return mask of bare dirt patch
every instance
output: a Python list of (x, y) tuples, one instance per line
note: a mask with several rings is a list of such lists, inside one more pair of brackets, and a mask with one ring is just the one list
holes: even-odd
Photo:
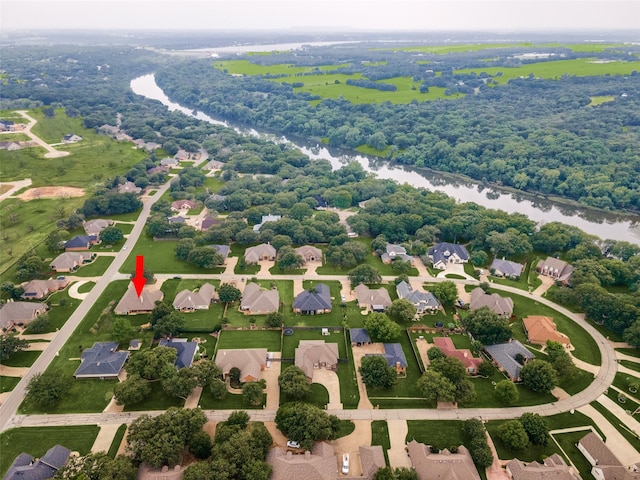
[(45, 187), (31, 188), (19, 195), (19, 198), (26, 201), (43, 198), (58, 198), (81, 197), (85, 195), (85, 190), (81, 188), (61, 186), (43, 186)]

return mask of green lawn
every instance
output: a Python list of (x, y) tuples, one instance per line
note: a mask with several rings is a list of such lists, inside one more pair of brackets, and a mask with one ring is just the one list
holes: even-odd
[(42, 352), (40, 351), (24, 351), (24, 350), (11, 355), (8, 359), (3, 359), (0, 363), (3, 365), (11, 367), (30, 367), (35, 362)]
[(387, 422), (383, 420), (375, 420), (371, 422), (372, 439), (371, 444), (374, 445), (379, 445), (382, 447), (383, 453), (385, 457), (385, 461), (388, 465), (389, 463), (387, 450), (391, 449), (390, 448), (390, 441), (388, 427)]
[[(327, 389), (321, 384), (316, 383), (312, 383), (310, 392), (304, 400), (304, 402), (312, 404), (320, 408), (324, 409), (329, 402), (329, 395)], [(296, 400), (285, 395), (281, 390), (280, 399), (280, 405), (284, 405), (286, 403), (291, 402)]]
[(171, 407), (183, 407), (185, 400), (180, 398), (167, 395), (163, 390), (160, 381), (156, 382), (151, 382), (151, 393), (146, 399), (133, 405), (125, 405), (124, 411), (149, 411), (166, 410)]
[(640, 349), (636, 348), (619, 348), (615, 350), (632, 357), (640, 358)]
[(406, 439), (407, 443), (413, 440), (442, 449), (464, 444), (463, 425), (463, 421), (453, 420), (455, 421), (431, 420), (407, 420), (408, 431)]
[(217, 400), (213, 398), (208, 388), (204, 388), (200, 399), (199, 406), (204, 409), (227, 410), (261, 409), (266, 402), (266, 395), (263, 395), (263, 401), (262, 405), (248, 405), (245, 403), (241, 394), (232, 394), (228, 392), (226, 396), (223, 400)]
[(57, 444), (61, 444), (72, 451), (78, 451), (80, 455), (88, 454), (101, 428), (96, 425), (84, 425), (82, 426), (48, 427), (32, 427), (16, 428), (5, 431), (0, 434), (0, 443), (2, 454), (0, 458), (0, 475), (4, 475), (17, 455), (24, 452), (38, 458), (43, 456), (47, 450)]
[(277, 352), (281, 350), (281, 330), (256, 330), (252, 331), (242, 330), (223, 330), (219, 332), (217, 344), (217, 349), (231, 349), (254, 348), (267, 348), (268, 351)]
[[(212, 332), (216, 326), (221, 324), (222, 318), (222, 306), (212, 304), (208, 310), (198, 310), (194, 312), (182, 313), (182, 315), (185, 320), (185, 332)], [(165, 294), (163, 302), (171, 306), (177, 293), (185, 289), (192, 291), (200, 287), (205, 283), (209, 283), (217, 287), (220, 281), (214, 280), (188, 280), (170, 279), (163, 282), (161, 289)]]
[(634, 384), (639, 386), (638, 390), (640, 390), (640, 374), (638, 377), (624, 373), (617, 372), (613, 382), (613, 386), (614, 385), (624, 392), (627, 396), (640, 402), (640, 393), (632, 393), (628, 390), (630, 385)]
[(624, 44), (614, 43), (581, 43), (577, 44), (551, 43), (547, 43), (535, 44), (531, 42), (520, 42), (518, 43), (490, 43), (468, 44), (442, 45), (426, 45), (390, 48), (376, 48), (372, 50), (388, 50), (410, 52), (417, 52), (437, 54), (459, 53), (480, 51), (490, 49), (499, 49), (521, 47), (529, 47), (533, 48), (540, 47), (565, 47), (575, 52), (602, 52), (607, 48), (624, 47)]
[(524, 449), (516, 451), (511, 449), (502, 442), (497, 433), (499, 426), (506, 422), (505, 420), (487, 421), (485, 425), (493, 440), (499, 459), (506, 459), (517, 458), (523, 461), (529, 462), (534, 461), (541, 461), (546, 457), (556, 453), (561, 455), (561, 451), (554, 442), (548, 442), (547, 446), (534, 445), (530, 444)]
[(591, 474), (591, 464), (586, 459), (576, 446), (579, 440), (589, 433), (588, 431), (576, 431), (578, 432), (562, 433), (552, 435), (553, 439), (559, 444), (579, 472), (583, 480), (594, 480), (594, 478)]
[(115, 257), (107, 256), (98, 256), (93, 262), (82, 267), (72, 274), (75, 276), (86, 277), (102, 276), (107, 269), (113, 261)]
[(21, 377), (0, 376), (0, 393), (8, 392), (13, 390), (20, 381)]
[(626, 367), (627, 368), (634, 370), (640, 373), (640, 363), (630, 361), (626, 360), (618, 360), (619, 364)]
[(539, 258), (534, 258), (534, 261), (527, 261), (524, 269), (519, 279), (515, 280), (493, 276), (490, 276), (490, 280), (498, 284), (510, 286), (526, 291), (532, 291), (542, 283), (538, 275), (531, 266), (537, 264)]
[(95, 282), (89, 281), (78, 287), (77, 291), (79, 292), (77, 293), (87, 293), (91, 291), (95, 285)]
[(115, 435), (111, 445), (107, 453), (111, 458), (115, 458), (116, 455), (121, 444), (127, 429), (127, 425), (122, 423), (118, 429)]
[[(49, 299), (52, 305), (51, 309), (48, 311), (49, 325), (46, 332), (53, 332), (62, 327), (81, 302), (80, 300), (69, 297), (68, 289), (54, 293)], [(59, 305), (64, 302), (64, 306)]]
[(120, 230), (124, 234), (130, 234), (133, 229), (134, 224), (126, 223), (122, 223), (118, 222), (114, 224), (114, 228), (115, 227)]

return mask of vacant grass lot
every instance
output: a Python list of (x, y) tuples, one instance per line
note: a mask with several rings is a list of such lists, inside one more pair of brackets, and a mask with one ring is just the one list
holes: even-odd
[(25, 451), (36, 458), (42, 457), (48, 449), (57, 444), (61, 444), (72, 451), (78, 451), (80, 455), (88, 454), (101, 428), (96, 425), (84, 425), (82, 426), (50, 427), (34, 427), (16, 428), (5, 431), (0, 434), (0, 443), (2, 454), (0, 458), (0, 475), (4, 475), (17, 455)]
[(281, 330), (257, 330), (253, 331), (239, 330), (222, 330), (219, 335), (216, 349), (230, 349), (253, 348), (266, 348), (271, 352), (277, 352), (281, 350)]

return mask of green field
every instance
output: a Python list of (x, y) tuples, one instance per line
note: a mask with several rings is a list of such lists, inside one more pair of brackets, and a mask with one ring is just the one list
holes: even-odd
[(17, 455), (24, 451), (37, 458), (42, 457), (48, 449), (57, 444), (61, 444), (72, 451), (77, 451), (81, 455), (88, 454), (101, 428), (96, 425), (87, 425), (83, 426), (47, 427), (32, 427), (16, 428), (5, 431), (0, 434), (0, 445), (2, 453), (0, 457), (0, 475), (4, 475)]
[(455, 70), (454, 74), (485, 73), (491, 76), (499, 84), (505, 84), (511, 79), (532, 75), (537, 78), (552, 79), (558, 79), (564, 75), (581, 77), (586, 76), (621, 75), (628, 75), (635, 71), (640, 70), (640, 61), (628, 62), (615, 61), (599, 63), (597, 59), (582, 59), (562, 60), (539, 62), (517, 67), (498, 67), (476, 68)]
[(596, 106), (609, 102), (613, 101), (615, 98), (614, 96), (594, 96), (590, 97), (591, 101), (588, 106)]
[(551, 47), (555, 48), (560, 47), (564, 47), (576, 52), (602, 52), (609, 48), (624, 47), (624, 44), (614, 43), (615, 44), (603, 43), (569, 44), (551, 43), (534, 44), (530, 42), (523, 42), (519, 43), (501, 43), (465, 44), (429, 46), (413, 46), (393, 48), (377, 48), (371, 50), (387, 50), (409, 52), (430, 53), (437, 54), (460, 53), (496, 49), (523, 47)]

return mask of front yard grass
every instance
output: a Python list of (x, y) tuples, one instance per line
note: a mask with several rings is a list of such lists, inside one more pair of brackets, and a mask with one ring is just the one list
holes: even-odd
[(371, 422), (372, 440), (371, 442), (372, 446), (380, 445), (382, 448), (386, 463), (389, 464), (388, 455), (387, 451), (390, 449), (390, 441), (388, 427), (387, 422), (383, 420), (375, 420)]
[(107, 453), (109, 457), (114, 458), (116, 456), (125, 434), (127, 429), (127, 424), (121, 424), (116, 433), (114, 437), (108, 452)]
[(408, 432), (406, 442), (413, 440), (442, 449), (462, 445), (465, 441), (463, 433), (463, 421), (457, 420), (450, 421), (440, 420), (407, 420)]
[(640, 395), (636, 390), (636, 393), (632, 393), (629, 389), (630, 385), (634, 384), (640, 388), (640, 378), (624, 373), (617, 372), (614, 378), (613, 385), (623, 391), (629, 397), (636, 400), (636, 401), (640, 401)]
[(72, 451), (78, 451), (80, 455), (86, 455), (91, 449), (100, 429), (98, 425), (84, 425), (80, 426), (50, 427), (30, 427), (16, 428), (5, 431), (0, 434), (0, 443), (2, 454), (0, 458), (0, 474), (5, 475), (16, 456), (24, 451), (37, 458), (41, 458), (47, 450), (57, 444), (63, 445)]
[(3, 365), (11, 367), (30, 367), (37, 359), (42, 352), (40, 351), (28, 351), (24, 350), (16, 353), (12, 355), (8, 358), (4, 359), (0, 362)]
[(90, 277), (99, 276), (103, 275), (115, 258), (111, 256), (98, 256), (94, 261), (80, 268), (75, 272), (69, 275), (72, 275), (82, 277)]
[(95, 282), (91, 281), (89, 281), (81, 285), (77, 288), (78, 293), (87, 293), (91, 291), (95, 285)]
[(183, 407), (185, 400), (174, 396), (170, 396), (165, 393), (163, 389), (160, 381), (150, 382), (151, 388), (151, 393), (142, 401), (133, 405), (125, 405), (124, 411), (153, 411), (166, 410), (171, 407)]
[[(329, 402), (329, 395), (327, 389), (321, 384), (316, 383), (312, 383), (310, 393), (304, 398), (304, 402), (312, 404), (320, 408), (324, 409)], [(285, 395), (281, 391), (280, 396), (280, 404), (281, 406), (289, 402), (297, 401), (296, 400)]]
[(619, 348), (615, 350), (626, 355), (638, 358), (640, 358), (640, 349), (638, 348)]
[(224, 399), (220, 400), (215, 399), (208, 388), (204, 388), (199, 403), (200, 407), (206, 410), (237, 410), (258, 409), (262, 409), (266, 402), (266, 394), (263, 394), (263, 402), (259, 405), (249, 405), (245, 403), (242, 394), (234, 394), (227, 392), (227, 393)]
[(20, 381), (21, 377), (0, 376), (0, 393), (8, 392), (13, 390)]
[(591, 464), (586, 459), (576, 446), (579, 440), (589, 433), (586, 429), (585, 431), (581, 431), (566, 433), (560, 433), (552, 435), (553, 439), (557, 442), (579, 472), (583, 480), (593, 479), (594, 478), (591, 474)]
[(626, 360), (619, 360), (618, 363), (623, 366), (632, 370), (634, 370), (640, 373), (640, 363), (635, 362)]

